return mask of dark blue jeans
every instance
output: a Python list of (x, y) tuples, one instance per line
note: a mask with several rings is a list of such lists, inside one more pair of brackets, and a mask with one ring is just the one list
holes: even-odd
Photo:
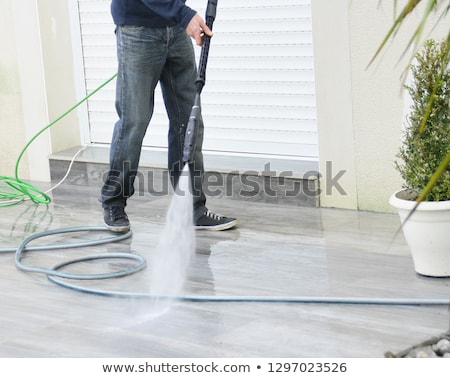
[[(134, 194), (134, 181), (137, 173), (143, 140), (154, 109), (154, 95), (156, 84), (160, 82), (164, 101), (169, 120), (168, 145), (168, 164), (172, 185), (176, 186), (183, 167), (182, 155), (185, 132), (196, 93), (195, 82), (197, 75), (197, 70), (192, 42), (184, 29), (179, 26), (163, 28), (151, 28), (132, 26), (119, 26), (116, 31), (117, 43), (118, 71), (116, 91), (116, 108), (119, 119), (115, 125), (110, 152), (110, 168), (102, 189), (100, 200), (104, 208), (111, 206), (125, 207), (127, 199)], [(203, 122), (200, 121), (196, 130), (196, 146), (190, 166), (194, 208), (194, 219), (198, 219), (206, 210), (206, 199), (202, 188), (204, 171), (202, 154), (203, 130)]]

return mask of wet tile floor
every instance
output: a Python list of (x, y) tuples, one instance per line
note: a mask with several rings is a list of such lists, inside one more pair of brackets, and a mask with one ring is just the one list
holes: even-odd
[[(249, 357), (382, 357), (386, 351), (397, 352), (449, 330), (449, 309), (447, 305), (424, 305), (420, 306), (326, 303), (203, 302), (181, 301), (160, 304), (148, 298), (119, 298), (86, 294), (59, 287), (40, 274), (22, 272), (15, 267), (13, 253), (1, 253), (0, 357)], [(224, 297), (403, 298), (450, 298), (450, 279), (434, 279), (416, 275), (403, 235), (395, 235), (399, 225), (397, 215), (280, 205), (211, 198), (207, 203), (213, 211), (240, 218), (240, 226), (227, 232), (196, 232), (196, 252), (188, 271), (182, 295)], [(102, 225), (102, 213), (97, 200), (98, 188), (74, 186), (67, 183), (55, 190), (50, 205), (22, 204), (1, 209), (0, 238), (2, 247), (15, 247), (30, 234), (59, 228), (86, 225)], [(33, 266), (50, 267), (62, 260), (85, 254), (123, 251), (141, 254), (150, 262), (165, 223), (170, 197), (137, 197), (130, 200), (127, 210), (132, 223), (133, 237), (120, 242), (79, 249), (31, 252), (23, 259)], [(146, 294), (151, 290), (151, 263), (146, 269), (128, 277), (79, 283), (87, 287)], [(111, 262), (80, 263), (74, 270), (96, 272), (111, 268)], [(58, 235), (41, 242), (46, 243), (97, 237), (96, 233), (82, 233), (75, 235)]]

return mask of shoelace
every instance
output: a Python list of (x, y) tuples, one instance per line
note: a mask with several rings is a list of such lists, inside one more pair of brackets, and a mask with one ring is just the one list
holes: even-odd
[(205, 216), (206, 216), (212, 219), (216, 220), (220, 220), (225, 217), (221, 216), (223, 215), (216, 214), (209, 210), (207, 210), (206, 214), (205, 212)]
[(128, 219), (123, 208), (119, 207), (113, 207), (111, 208), (110, 209), (110, 216), (114, 221), (122, 218), (126, 220)]

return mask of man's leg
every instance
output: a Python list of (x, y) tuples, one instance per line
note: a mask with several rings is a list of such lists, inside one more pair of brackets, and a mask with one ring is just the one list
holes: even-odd
[(161, 37), (165, 29), (154, 29), (139, 27), (122, 26), (117, 28), (118, 74), (116, 88), (116, 108), (119, 118), (115, 126), (112, 139), (110, 154), (110, 169), (105, 180), (100, 199), (105, 210), (105, 222), (109, 228), (115, 231), (125, 231), (130, 226), (124, 210), (127, 198), (134, 194), (134, 182), (139, 163), (143, 139), (153, 112), (154, 100), (154, 91), (166, 59), (166, 53), (165, 46)]

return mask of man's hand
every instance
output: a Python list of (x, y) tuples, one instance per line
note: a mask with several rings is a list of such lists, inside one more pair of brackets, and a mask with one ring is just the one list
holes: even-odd
[(197, 45), (200, 46), (203, 44), (203, 38), (205, 34), (210, 37), (214, 36), (212, 32), (206, 24), (201, 16), (197, 13), (191, 20), (187, 26), (186, 29), (188, 35), (195, 40)]

